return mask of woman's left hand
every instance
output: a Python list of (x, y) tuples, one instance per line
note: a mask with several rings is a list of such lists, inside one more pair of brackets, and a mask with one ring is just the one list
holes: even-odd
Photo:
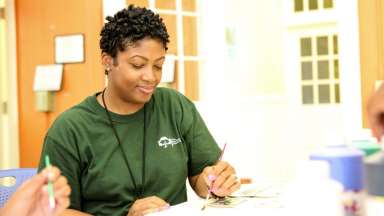
[(204, 169), (203, 172), (204, 179), (207, 185), (210, 189), (212, 193), (220, 197), (228, 196), (239, 189), (241, 185), (239, 180), (236, 175), (235, 169), (227, 162), (223, 161), (219, 161), (218, 163), (212, 166), (209, 166)]

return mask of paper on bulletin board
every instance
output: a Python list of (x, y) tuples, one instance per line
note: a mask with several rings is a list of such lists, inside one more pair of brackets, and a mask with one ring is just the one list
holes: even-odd
[(84, 60), (84, 35), (80, 34), (76, 34), (74, 35), (70, 35), (56, 36), (55, 39), (55, 63), (74, 63), (83, 62)]
[(56, 65), (40, 65), (36, 66), (35, 73), (33, 88), (34, 91), (59, 91), (61, 88), (63, 65), (59, 64), (54, 64)]

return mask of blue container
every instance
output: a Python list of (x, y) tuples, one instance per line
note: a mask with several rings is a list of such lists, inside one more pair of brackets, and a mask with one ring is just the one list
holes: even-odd
[(310, 159), (313, 160), (323, 160), (329, 162), (330, 166), (330, 174), (333, 179), (341, 183), (344, 187), (344, 191), (359, 191), (364, 189), (363, 163), (364, 154), (362, 151), (343, 145), (341, 146), (333, 146), (327, 147), (321, 151), (317, 153), (311, 154)]
[(365, 160), (365, 167), (364, 165), (365, 170), (366, 184), (367, 192), (371, 195), (384, 197), (384, 152), (379, 152), (369, 157)]

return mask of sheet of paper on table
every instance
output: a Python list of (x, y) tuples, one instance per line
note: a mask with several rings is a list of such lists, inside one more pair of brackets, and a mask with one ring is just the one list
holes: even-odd
[(209, 207), (222, 208), (233, 208), (242, 203), (246, 201), (247, 201), (247, 199), (242, 197), (226, 197), (222, 198), (212, 198), (208, 201), (208, 205)]
[[(259, 182), (256, 184), (248, 185), (233, 195), (254, 195), (254, 198), (244, 198), (248, 200), (240, 203), (231, 208), (225, 207), (226, 208), (208, 206), (204, 211), (200, 210), (205, 201), (204, 199), (192, 199), (187, 202), (172, 206), (170, 209), (150, 214), (150, 216), (190, 216), (194, 215), (201, 216), (218, 216), (216, 215), (225, 216), (252, 216), (256, 215), (269, 216), (282, 216), (291, 215), (286, 207), (282, 203), (281, 196), (284, 190), (286, 184), (272, 183)], [(367, 215), (372, 216), (381, 216), (384, 209), (384, 199), (367, 199)], [(276, 195), (278, 196), (271, 196)]]
[(255, 215), (256, 212), (259, 215), (283, 215), (284, 207), (282, 203), (281, 196), (284, 190), (285, 184), (278, 182), (259, 182), (256, 184), (244, 185), (242, 189), (232, 195), (234, 196), (221, 199), (210, 199), (207, 208), (202, 212), (201, 209), (205, 201), (204, 199), (190, 200), (187, 202), (176, 205), (167, 210), (153, 214), (157, 216), (166, 215), (168, 216), (179, 215), (187, 216), (192, 215), (205, 215), (203, 216), (218, 215), (222, 216), (229, 215)]

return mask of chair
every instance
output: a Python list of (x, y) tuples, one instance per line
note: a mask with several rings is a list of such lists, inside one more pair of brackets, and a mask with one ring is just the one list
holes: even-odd
[(0, 170), (0, 180), (4, 178), (9, 178), (7, 177), (14, 178), (16, 182), (12, 185), (8, 186), (4, 185), (0, 181), (0, 209), (4, 205), (11, 196), (23, 182), (35, 175), (37, 173), (37, 169), (33, 168), (20, 168), (16, 169)]

